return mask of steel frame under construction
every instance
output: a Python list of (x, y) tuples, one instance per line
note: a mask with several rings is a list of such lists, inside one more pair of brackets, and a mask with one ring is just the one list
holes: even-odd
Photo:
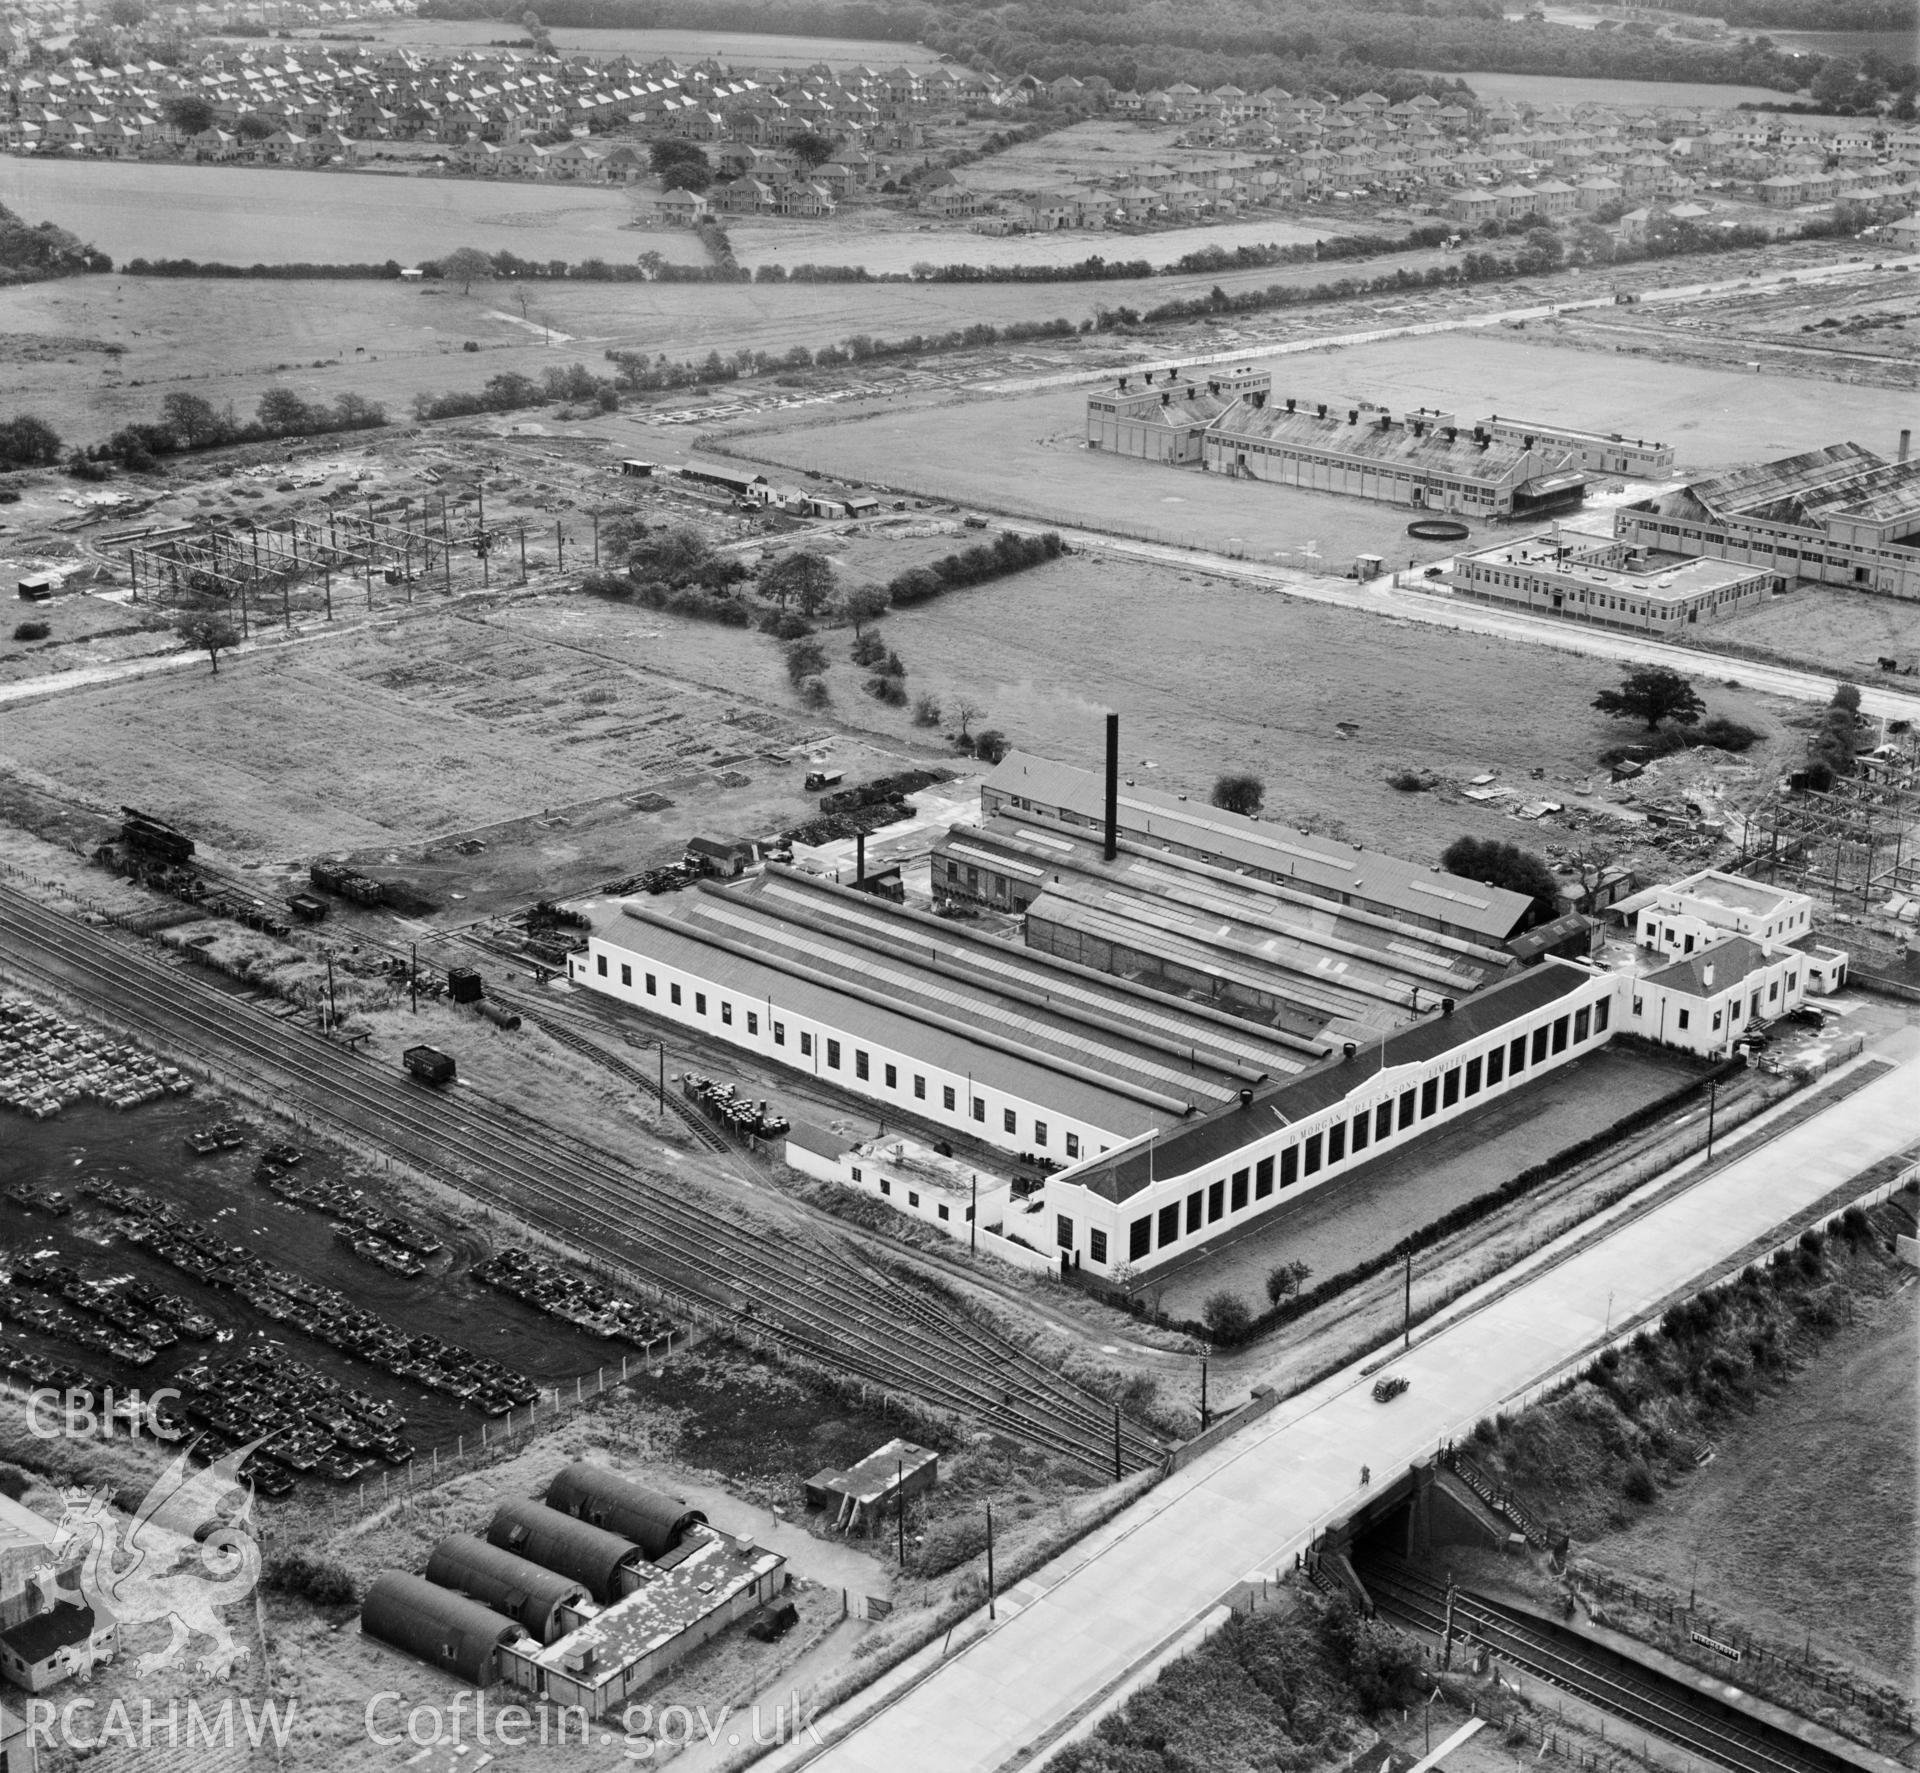
[(1786, 880), (1806, 891), (1824, 893), (1837, 905), (1851, 900), (1863, 908), (1888, 895), (1920, 893), (1920, 741), (1909, 735), (1894, 755), (1863, 758), (1858, 775), (1837, 779), (1830, 791), (1764, 792), (1745, 812), (1738, 872), (1773, 882)]
[(243, 630), (275, 595), (288, 616), (292, 585), (319, 578), (331, 619), (334, 577), (362, 580), (368, 608), (373, 604), (375, 578), (404, 585), (410, 602), (416, 580), (439, 575), (446, 590), (452, 591), (454, 555), (469, 549), (481, 563), (483, 582), (491, 584), (490, 556), (517, 530), (523, 581), (526, 575), (524, 523), (488, 530), (482, 493), (471, 500), (400, 500), (383, 511), (369, 498), (363, 507), (342, 502), (311, 514), (293, 513), (266, 524), (185, 526), (128, 539), (123, 544), (135, 599), (175, 606), (211, 600), (237, 605)]

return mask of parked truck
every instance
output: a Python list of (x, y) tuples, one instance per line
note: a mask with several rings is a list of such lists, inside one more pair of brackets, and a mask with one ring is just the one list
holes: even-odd
[(407, 1048), (403, 1054), (403, 1063), (408, 1072), (424, 1082), (437, 1087), (452, 1081), (457, 1073), (454, 1057), (425, 1044)]

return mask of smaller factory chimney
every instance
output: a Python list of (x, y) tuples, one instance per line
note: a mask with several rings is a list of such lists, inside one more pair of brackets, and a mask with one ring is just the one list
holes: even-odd
[(1904, 463), (1909, 459), (1912, 433), (1910, 429), (1903, 428), (1899, 435), (1898, 461)]
[(856, 833), (856, 886), (865, 880), (865, 832)]
[(1119, 717), (1117, 713), (1109, 713), (1106, 717), (1105, 835), (1103, 855), (1109, 863), (1117, 858), (1118, 826), (1119, 732)]

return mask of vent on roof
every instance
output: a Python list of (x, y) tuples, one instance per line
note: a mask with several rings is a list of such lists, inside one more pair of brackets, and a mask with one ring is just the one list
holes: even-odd
[(1328, 409), (1326, 403), (1318, 403), (1317, 416), (1322, 419), (1327, 418)]
[(1286, 401), (1286, 409), (1289, 414), (1295, 413), (1296, 408), (1296, 399), (1293, 397), (1288, 397)]
[(1358, 415), (1358, 409), (1350, 409), (1348, 422), (1350, 426), (1357, 425)]

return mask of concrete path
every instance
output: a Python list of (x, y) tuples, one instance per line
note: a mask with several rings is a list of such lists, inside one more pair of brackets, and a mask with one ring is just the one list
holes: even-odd
[(1447, 1325), (1394, 1364), (1412, 1390), (1387, 1407), (1371, 1401), (1369, 1376), (1353, 1367), (1310, 1389), (1201, 1458), (1002, 1599), (998, 1625), (955, 1634), (964, 1643), (941, 1663), (937, 1644), (815, 1726), (824, 1748), (810, 1738), (775, 1752), (764, 1766), (832, 1769), (834, 1773), (990, 1773), (1039, 1764), (1081, 1713), (1144, 1679), (1236, 1582), (1286, 1567), (1319, 1528), (1356, 1504), (1363, 1462), (1382, 1484), (1495, 1410), (1514, 1408), (1612, 1330), (1617, 1332), (1920, 1135), (1920, 1031), (1905, 1030), (1878, 1049), (1895, 1067), (1844, 1101), (1480, 1308), (1463, 1300)]

